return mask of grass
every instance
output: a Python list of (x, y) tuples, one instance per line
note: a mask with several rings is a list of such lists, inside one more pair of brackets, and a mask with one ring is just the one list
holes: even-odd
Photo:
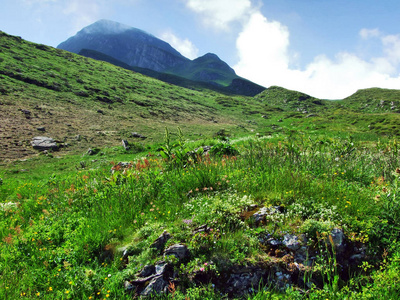
[[(163, 259), (160, 252), (149, 247), (165, 229), (173, 236), (164, 247), (179, 243), (186, 244), (192, 254), (185, 262), (167, 258), (177, 282), (169, 282), (169, 294), (158, 297), (166, 299), (223, 299), (236, 293), (227, 290), (230, 275), (246, 270), (261, 272), (259, 286), (239, 297), (247, 299), (399, 299), (399, 232), (400, 214), (398, 194), (400, 170), (398, 136), (399, 115), (382, 108), (370, 111), (357, 109), (366, 98), (329, 102), (273, 86), (255, 98), (222, 95), (213, 91), (182, 89), (120, 68), (41, 45), (36, 45), (2, 33), (0, 37), (1, 115), (5, 116), (0, 125), (1, 162), (0, 169), (0, 299), (130, 299), (134, 296), (124, 289), (123, 282), (132, 279), (145, 265), (154, 264)], [(307, 246), (315, 257), (311, 266), (301, 264), (295, 269), (292, 253), (282, 246), (275, 248), (262, 241), (266, 239), (282, 240), (288, 234), (307, 238)], [(361, 261), (347, 266), (328, 239), (334, 228), (343, 230), (348, 244), (364, 251)], [(37, 126), (46, 126), (46, 133), (69, 145), (58, 152), (37, 155), (29, 146), (30, 139), (37, 134)], [(259, 208), (279, 205), (281, 213), (268, 215), (264, 221), (257, 224), (252, 216)], [(293, 279), (289, 286), (280, 285), (266, 275), (281, 272)], [(215, 146), (210, 155), (188, 155), (188, 151), (207, 145)], [(149, 137), (143, 141), (135, 141), (130, 135), (134, 130)], [(131, 151), (125, 151), (120, 144), (123, 137), (132, 143)], [(88, 147), (100, 149), (92, 156), (87, 154)], [(196, 232), (196, 228), (206, 224), (207, 232)], [(397, 92), (385, 90), (385, 97), (392, 97)], [(373, 89), (367, 92), (377, 97), (381, 91)], [(29, 118), (18, 108), (31, 110)], [(123, 250), (129, 250), (129, 257), (123, 256)]]
[[(157, 253), (148, 248), (163, 230), (168, 230), (174, 237), (167, 244), (182, 243), (188, 245), (192, 255), (190, 262), (174, 264), (182, 277), (199, 270), (204, 263), (213, 264), (208, 274), (222, 274), (234, 266), (254, 265), (274, 260), (259, 243), (259, 235), (264, 232), (271, 232), (278, 237), (288, 233), (309, 235), (311, 243), (318, 243), (316, 232), (327, 232), (334, 227), (343, 228), (347, 237), (368, 247), (367, 273), (361, 267), (348, 279), (342, 280), (335, 290), (328, 274), (324, 285), (311, 288), (310, 300), (336, 296), (372, 294), (388, 288), (391, 283), (369, 284), (369, 290), (361, 289), (354, 283), (364, 280), (371, 282), (382, 277), (397, 280), (396, 266), (399, 212), (396, 195), (398, 191), (398, 151), (395, 140), (382, 141), (376, 147), (365, 148), (361, 143), (342, 138), (326, 139), (307, 139), (303, 136), (276, 137), (268, 139), (253, 138), (233, 144), (242, 155), (235, 157), (208, 157), (185, 166), (178, 161), (166, 161), (154, 156), (132, 159), (133, 167), (110, 173), (111, 164), (99, 165), (93, 170), (71, 171), (64, 175), (15, 185), (5, 176), (1, 187), (4, 203), (14, 203), (1, 211), (2, 296), (13, 300), (21, 295), (30, 298), (60, 299), (97, 297), (97, 293), (103, 297), (118, 299), (129, 298), (122, 285), (123, 280), (131, 278), (142, 266), (156, 262), (160, 258)], [(250, 218), (240, 217), (253, 204), (261, 206), (282, 205), (286, 210), (277, 220), (273, 216), (264, 223), (255, 227)], [(202, 296), (206, 293), (218, 297), (210, 288), (199, 286), (190, 281), (177, 287), (176, 295), (195, 292)], [(270, 294), (276, 297), (296, 297), (297, 291), (262, 291), (253, 299)], [(125, 266), (117, 249), (128, 244), (134, 254)], [(207, 223), (215, 231), (207, 235), (192, 235), (192, 229)], [(329, 261), (320, 260), (321, 268)]]

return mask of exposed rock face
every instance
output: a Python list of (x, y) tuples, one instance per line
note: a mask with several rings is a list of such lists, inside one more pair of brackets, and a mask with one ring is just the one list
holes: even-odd
[(58, 48), (72, 52), (78, 53), (83, 49), (95, 50), (110, 56), (131, 66), (136, 66), (157, 71), (161, 71), (184, 63), (189, 60), (182, 55), (167, 43), (141, 30), (108, 20), (101, 20), (84, 28), (75, 35), (59, 45)]
[(164, 231), (153, 243), (150, 247), (153, 248), (155, 248), (160, 251), (163, 250), (166, 243), (171, 237), (170, 233), (169, 233), (166, 231)]
[(31, 144), (34, 149), (42, 151), (47, 150), (58, 150), (59, 148), (59, 147), (56, 142), (53, 138), (40, 136), (38, 137), (34, 137), (32, 141), (31, 140)]
[(187, 259), (190, 255), (190, 254), (189, 250), (186, 245), (180, 244), (177, 244), (173, 245), (167, 249), (166, 249), (164, 253), (164, 257), (171, 255), (173, 255), (180, 260), (184, 260)]
[(167, 292), (168, 283), (164, 279), (162, 275), (161, 275), (154, 277), (147, 286), (141, 293), (142, 296), (159, 295)]
[(243, 268), (240, 272), (236, 273), (231, 273), (231, 274), (226, 284), (226, 291), (229, 295), (242, 296), (248, 294), (250, 294), (258, 289), (260, 282), (266, 274), (267, 270), (262, 268), (254, 267), (247, 268)]

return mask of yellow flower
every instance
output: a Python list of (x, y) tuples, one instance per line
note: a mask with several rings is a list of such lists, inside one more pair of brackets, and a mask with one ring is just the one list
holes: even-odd
[(53, 291), (53, 288), (51, 287), (49, 287), (49, 291)]
[(69, 294), (69, 290), (65, 290), (67, 291), (64, 293)]
[(40, 296), (40, 292), (37, 292), (36, 295), (39, 296)]

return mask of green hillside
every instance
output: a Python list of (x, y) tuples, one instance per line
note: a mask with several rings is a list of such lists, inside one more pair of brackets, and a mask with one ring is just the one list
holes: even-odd
[[(399, 299), (400, 267), (400, 200), (400, 165), (398, 91), (377, 89), (363, 90), (344, 100), (332, 101), (317, 99), (302, 93), (272, 86), (255, 97), (232, 96), (199, 86), (183, 88), (104, 62), (95, 60), (43, 45), (34, 44), (0, 31), (0, 299), (180, 299)], [(36, 150), (31, 144), (33, 137), (52, 137), (60, 149)], [(129, 148), (123, 147), (121, 140), (128, 140)]]

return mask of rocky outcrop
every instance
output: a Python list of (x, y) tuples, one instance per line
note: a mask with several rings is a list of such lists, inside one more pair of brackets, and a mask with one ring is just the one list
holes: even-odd
[(47, 150), (57, 150), (60, 148), (59, 147), (56, 141), (52, 138), (48, 137), (38, 136), (39, 137), (34, 137), (31, 142), (31, 144), (34, 149), (42, 151)]

